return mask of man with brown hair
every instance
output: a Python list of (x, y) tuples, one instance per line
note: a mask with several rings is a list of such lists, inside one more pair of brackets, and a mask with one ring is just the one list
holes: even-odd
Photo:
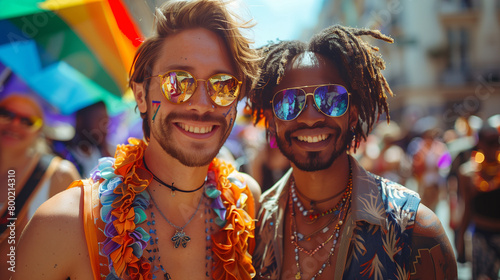
[(258, 118), (265, 118), (268, 132), (274, 136), (281, 151), (291, 162), (292, 168), (269, 190), (262, 195), (256, 231), (257, 243), (254, 255), (254, 264), (258, 279), (457, 279), (457, 270), (453, 250), (436, 215), (423, 205), (419, 205), (420, 200), (417, 194), (398, 184), (365, 171), (348, 152), (366, 138), (381, 113), (388, 113), (387, 94), (393, 94), (381, 72), (385, 66), (376, 49), (361, 39), (364, 34), (389, 42), (393, 40), (377, 31), (339, 26), (332, 26), (315, 35), (308, 44), (296, 41), (278, 43), (264, 48), (261, 74), (252, 96), (254, 112)]
[(256, 75), (255, 56), (246, 38), (240, 33), (239, 28), (222, 1), (212, 0), (167, 2), (156, 14), (156, 33), (140, 46), (135, 57), (130, 81), (143, 121), (145, 141), (131, 138), (129, 145), (118, 146), (115, 158), (102, 158), (88, 181), (75, 182), (72, 187), (41, 206), (23, 234), (17, 253), (17, 269), (13, 279), (249, 279), (255, 275), (250, 256), (253, 236), (254, 200), (258, 201), (259, 186), (249, 177), (235, 171), (233, 167), (215, 157), (232, 129), (236, 115), (236, 104), (246, 93), (250, 85), (250, 78)]

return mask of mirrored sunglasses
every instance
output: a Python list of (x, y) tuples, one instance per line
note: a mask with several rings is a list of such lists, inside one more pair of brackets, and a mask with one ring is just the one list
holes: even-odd
[[(315, 107), (323, 114), (330, 117), (339, 117), (345, 114), (349, 105), (349, 94), (346, 88), (340, 85), (332, 84), (328, 84), (324, 85), (320, 85), (306, 86), (298, 88), (290, 88), (281, 90), (275, 93), (273, 98), (271, 101), (274, 114), (279, 120), (290, 121), (296, 119), (304, 109), (307, 100), (307, 96), (311, 95), (313, 98)], [(313, 93), (307, 93), (303, 88), (315, 88)]]
[(20, 124), (26, 128), (28, 128), (32, 130), (35, 130), (41, 127), (43, 123), (42, 119), (36, 116), (33, 116), (29, 117), (20, 115), (14, 112), (12, 112), (4, 108), (0, 108), (0, 122), (5, 123), (9, 123), (15, 120), (16, 119), (18, 119)]
[(189, 72), (181, 70), (172, 70), (162, 75), (149, 77), (149, 78), (158, 77), (161, 79), (161, 87), (163, 94), (167, 100), (175, 104), (180, 104), (190, 99), (194, 93), (198, 85), (198, 81), (203, 81), (206, 85), (207, 93), (214, 104), (221, 106), (229, 106), (236, 100), (240, 92), (242, 82), (230, 74), (216, 74), (205, 80), (197, 79)]

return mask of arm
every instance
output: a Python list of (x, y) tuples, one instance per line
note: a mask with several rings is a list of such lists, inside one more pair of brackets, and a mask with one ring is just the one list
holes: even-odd
[(441, 223), (436, 215), (428, 208), (420, 203), (416, 218), (412, 241), (412, 253), (411, 258), (412, 262), (411, 275), (411, 279), (457, 279), (457, 266), (453, 249), (445, 232)]
[(473, 193), (471, 178), (465, 174), (460, 170), (458, 177), (458, 186), (462, 191), (463, 197), (459, 200), (463, 205), (464, 208), (461, 223), (456, 234), (457, 234), (457, 245), (458, 259), (461, 263), (466, 261), (465, 250), (465, 234), (471, 221), (472, 217), (471, 212), (471, 200), (474, 194)]
[(80, 210), (81, 188), (74, 188), (58, 194), (40, 206), (33, 217), (24, 230), (17, 248), (16, 271), (12, 276), (12, 280), (29, 279), (47, 279), (64, 280), (68, 278), (75, 279), (93, 279), (87, 249)]
[[(244, 178), (245, 181), (253, 196), (255, 207), (255, 215), (257, 215), (259, 211), (260, 206), (260, 202), (261, 191), (259, 183), (249, 175), (245, 173), (241, 173)], [(255, 219), (258, 217), (251, 217)]]

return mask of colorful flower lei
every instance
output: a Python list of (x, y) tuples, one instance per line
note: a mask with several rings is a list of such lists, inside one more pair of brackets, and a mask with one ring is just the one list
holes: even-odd
[[(101, 253), (107, 257), (110, 273), (106, 279), (121, 279), (127, 275), (132, 279), (152, 279), (151, 265), (142, 253), (151, 237), (141, 226), (147, 219), (145, 211), (149, 205), (150, 198), (146, 189), (152, 179), (152, 175), (143, 166), (142, 159), (144, 151), (147, 146), (143, 141), (131, 138), (128, 145), (119, 145), (114, 158), (102, 158), (91, 176), (93, 182), (99, 182), (99, 198), (101, 205), (100, 217), (106, 225), (104, 231), (106, 239), (101, 245)], [(251, 257), (248, 251), (249, 238), (253, 238), (254, 222), (250, 215), (244, 210), (248, 197), (244, 191), (248, 191), (245, 183), (232, 166), (215, 158), (209, 167), (205, 192), (212, 200), (211, 206), (217, 215), (215, 222), (222, 228), (212, 235), (213, 246), (214, 268), (212, 275), (214, 279), (250, 279), (256, 274), (251, 262)], [(247, 205), (253, 210), (253, 205)]]

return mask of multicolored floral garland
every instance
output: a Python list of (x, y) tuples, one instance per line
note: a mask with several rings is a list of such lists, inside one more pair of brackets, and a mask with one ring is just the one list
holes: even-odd
[[(93, 182), (99, 182), (99, 197), (102, 206), (100, 212), (102, 221), (106, 224), (104, 231), (106, 239), (101, 245), (101, 253), (107, 256), (110, 273), (106, 279), (121, 279), (126, 276), (132, 279), (152, 279), (151, 265), (143, 255), (143, 251), (147, 246), (150, 236), (141, 226), (148, 219), (145, 212), (150, 202), (150, 198), (146, 189), (152, 179), (152, 175), (143, 167), (142, 158), (147, 145), (143, 141), (131, 138), (128, 145), (119, 145), (114, 158), (104, 158), (100, 160), (98, 166), (93, 172), (91, 178)], [(212, 236), (213, 246), (214, 268), (211, 276), (216, 279), (251, 279), (255, 274), (250, 254), (248, 252), (250, 239), (254, 237), (254, 221), (244, 208), (248, 207), (253, 215), (253, 201), (246, 206), (248, 189), (245, 183), (232, 166), (218, 159), (214, 159), (209, 167), (205, 192), (212, 200), (211, 207), (217, 215), (215, 223), (222, 228)]]

